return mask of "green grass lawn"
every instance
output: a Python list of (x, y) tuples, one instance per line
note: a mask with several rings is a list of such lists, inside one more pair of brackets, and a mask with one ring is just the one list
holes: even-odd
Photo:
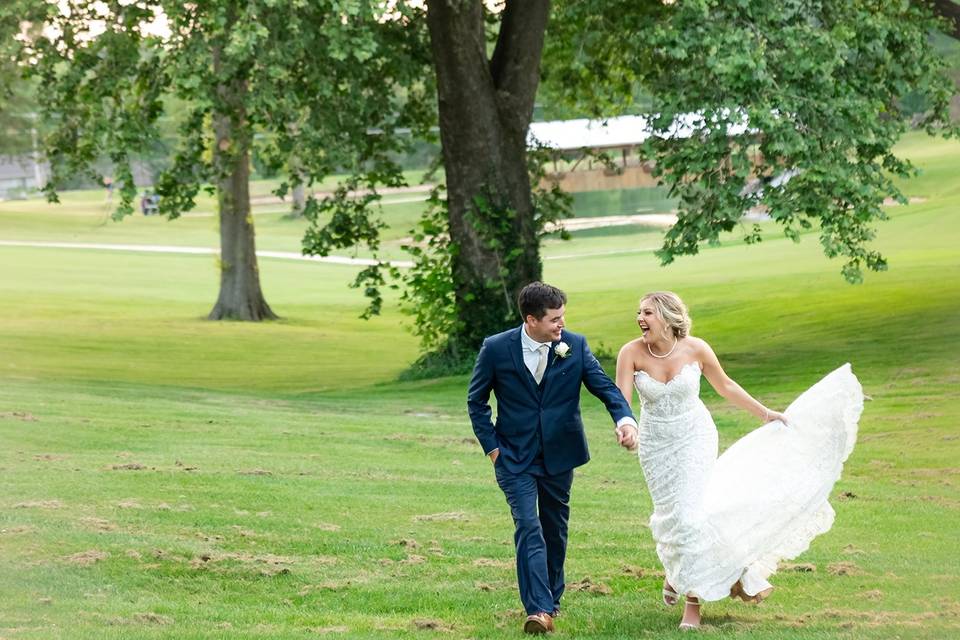
[[(213, 257), (0, 247), (0, 628), (0, 638), (521, 638), (509, 515), (464, 414), (466, 377), (404, 383), (393, 380), (418, 355), (416, 342), (403, 327), (410, 321), (391, 305), (370, 323), (357, 319), (365, 300), (348, 286), (354, 268), (266, 259), (260, 265), (266, 298), (284, 320), (256, 325), (203, 321), (217, 294)], [(545, 277), (569, 293), (568, 326), (587, 335), (605, 362), (635, 333), (634, 308), (644, 291), (670, 287), (690, 303), (696, 334), (710, 341), (731, 375), (769, 405), (781, 407), (834, 367), (850, 360), (868, 395), (856, 448), (834, 493), (837, 524), (796, 561), (814, 571), (786, 569), (774, 577), (774, 596), (758, 608), (724, 601), (705, 607), (706, 631), (726, 637), (771, 639), (950, 638), (960, 636), (960, 568), (956, 548), (960, 519), (960, 402), (956, 393), (960, 355), (960, 145), (910, 135), (901, 147), (924, 171), (904, 188), (925, 202), (892, 209), (875, 242), (890, 261), (890, 270), (851, 287), (822, 255), (815, 233), (794, 244), (770, 229), (764, 242), (748, 249), (735, 240), (662, 269), (652, 254), (660, 233), (636, 228), (575, 236), (573, 242), (546, 241)], [(659, 605), (661, 575), (646, 522), (651, 506), (636, 459), (616, 447), (600, 404), (587, 395), (583, 406), (594, 460), (578, 471), (573, 492), (567, 593), (557, 638), (676, 638), (679, 612)], [(0, 239), (214, 245), (214, 218), (106, 220), (98, 202), (88, 211), (23, 210), (24, 203), (0, 203)], [(257, 217), (259, 247), (296, 250), (302, 225), (268, 213)], [(705, 395), (726, 446), (757, 425), (708, 391)]]

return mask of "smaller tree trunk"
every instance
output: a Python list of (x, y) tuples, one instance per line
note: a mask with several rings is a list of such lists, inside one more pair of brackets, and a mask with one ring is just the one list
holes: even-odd
[(252, 321), (277, 318), (267, 303), (261, 291), (255, 245), (254, 225), (251, 210), (249, 192), (249, 144), (243, 135), (237, 135), (233, 117), (241, 121), (245, 114), (242, 105), (242, 97), (245, 92), (245, 83), (239, 82), (234, 87), (221, 87), (220, 94), (227, 104), (233, 105), (232, 113), (216, 114), (214, 120), (216, 143), (214, 159), (222, 177), (217, 181), (221, 251), (220, 268), (221, 279), (218, 299), (208, 318), (212, 320), (230, 319)]
[[(305, 184), (301, 181), (293, 186), (291, 192), (292, 198), (291, 217), (302, 217), (304, 211), (306, 199), (305, 190)], [(303, 178), (302, 173), (298, 172), (298, 177)]]

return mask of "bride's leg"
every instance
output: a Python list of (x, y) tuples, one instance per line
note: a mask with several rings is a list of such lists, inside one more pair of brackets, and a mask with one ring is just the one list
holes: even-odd
[(695, 629), (700, 627), (701, 621), (701, 609), (702, 601), (695, 596), (688, 594), (685, 600), (685, 604), (683, 616), (679, 628), (682, 630)]

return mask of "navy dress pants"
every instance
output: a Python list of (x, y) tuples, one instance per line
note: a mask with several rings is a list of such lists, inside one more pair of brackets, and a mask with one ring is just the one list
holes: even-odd
[(516, 563), (520, 598), (528, 615), (543, 612), (550, 613), (558, 609), (565, 586), (563, 569), (566, 551), (570, 492), (573, 479), (573, 470), (556, 475), (548, 475), (542, 465), (535, 462), (525, 471), (515, 474), (508, 471), (499, 461), (495, 465), (496, 480), (505, 495), (515, 524)]

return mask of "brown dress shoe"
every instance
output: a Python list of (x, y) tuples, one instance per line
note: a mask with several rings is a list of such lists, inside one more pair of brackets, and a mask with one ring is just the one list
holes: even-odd
[(532, 614), (527, 617), (523, 627), (523, 632), (530, 634), (540, 634), (554, 632), (554, 623), (549, 613), (541, 612), (542, 613)]
[(748, 595), (743, 589), (742, 584), (739, 580), (731, 587), (730, 598), (735, 598), (739, 597), (743, 602), (758, 604), (767, 598), (771, 594), (773, 590), (772, 586), (752, 596)]

